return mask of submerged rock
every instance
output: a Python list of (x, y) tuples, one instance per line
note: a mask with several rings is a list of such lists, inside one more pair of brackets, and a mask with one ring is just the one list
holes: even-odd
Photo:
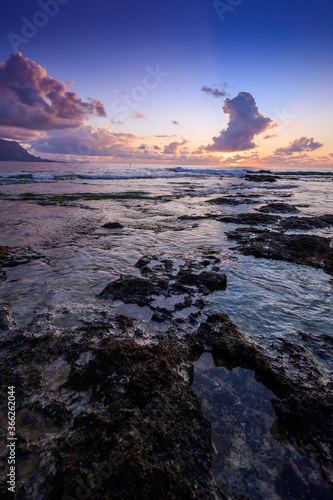
[(288, 261), (324, 269), (328, 273), (333, 273), (333, 250), (330, 246), (330, 239), (316, 235), (296, 234), (286, 234), (279, 232), (249, 228), (243, 228), (227, 233), (228, 238), (238, 241), (238, 248), (244, 255), (251, 255), (268, 259), (274, 259)]
[[(253, 370), (258, 380), (275, 393), (276, 397), (272, 403), (282, 429), (287, 437), (295, 442), (299, 448), (315, 455), (320, 462), (326, 474), (328, 481), (333, 484), (332, 466), (333, 462), (333, 384), (332, 380), (333, 368), (333, 358), (330, 357), (331, 375), (327, 374), (321, 367), (309, 349), (282, 338), (279, 342), (272, 344), (269, 353), (262, 348), (232, 323), (229, 317), (225, 314), (212, 314), (189, 339), (194, 352), (206, 350), (211, 350), (214, 355), (222, 357), (232, 368), (238, 366)], [(309, 347), (314, 344), (322, 351), (328, 346), (332, 348), (332, 339), (325, 336), (311, 339), (308, 343)], [(304, 341), (308, 340), (303, 336)]]

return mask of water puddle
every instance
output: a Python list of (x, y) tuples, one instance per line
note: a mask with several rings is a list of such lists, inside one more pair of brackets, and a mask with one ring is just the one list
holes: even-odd
[(231, 497), (244, 494), (251, 500), (317, 500), (328, 500), (332, 498), (332, 491), (323, 478), (320, 467), (315, 460), (298, 452), (282, 435), (270, 400), (276, 396), (261, 383), (256, 380), (253, 371), (238, 367), (230, 369), (224, 361), (212, 357), (211, 353), (203, 353), (194, 365), (193, 389), (201, 401), (203, 412), (212, 425), (212, 435), (214, 454), (214, 472), (216, 481), (220, 488)]

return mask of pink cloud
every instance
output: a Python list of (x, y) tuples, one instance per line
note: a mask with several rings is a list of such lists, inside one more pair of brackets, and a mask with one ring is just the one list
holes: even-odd
[(98, 116), (107, 116), (102, 102), (89, 97), (87, 103), (81, 100), (75, 92), (66, 91), (65, 84), (53, 78), (47, 74), (46, 70), (27, 58), (23, 57), (20, 52), (15, 55), (11, 55), (6, 62), (0, 64), (0, 127), (14, 127), (35, 130), (48, 130), (76, 128), (82, 124), (84, 119), (94, 114)]

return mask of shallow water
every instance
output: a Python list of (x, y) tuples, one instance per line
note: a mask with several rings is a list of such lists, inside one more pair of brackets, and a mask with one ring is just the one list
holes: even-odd
[(194, 376), (192, 388), (201, 400), (204, 414), (211, 423), (214, 453), (214, 470), (216, 482), (225, 493), (231, 496), (245, 494), (251, 500), (318, 500), (330, 500), (332, 491), (323, 478), (318, 464), (295, 448), (282, 434), (271, 403), (274, 394), (261, 383), (256, 380), (252, 371), (241, 368), (227, 368), (224, 361), (212, 358), (211, 353), (203, 353), (199, 360), (194, 363)]
[[(62, 307), (77, 309), (77, 305), (101, 308), (96, 296), (108, 282), (122, 274), (132, 274), (135, 262), (143, 255), (149, 253), (168, 256), (173, 259), (184, 257), (203, 258), (208, 251), (215, 251), (222, 262), (221, 268), (228, 274), (228, 290), (209, 295), (203, 315), (213, 312), (227, 312), (236, 324), (262, 344), (269, 345), (272, 339), (281, 335), (298, 340), (297, 330), (304, 330), (313, 334), (325, 333), (333, 335), (333, 289), (330, 276), (321, 270), (286, 262), (258, 259), (242, 255), (232, 249), (234, 242), (227, 239), (225, 232), (238, 227), (211, 219), (185, 220), (178, 216), (251, 212), (267, 202), (276, 201), (302, 205), (299, 215), (313, 215), (333, 212), (333, 198), (331, 191), (333, 172), (318, 170), (310, 173), (284, 169), (279, 170), (280, 179), (275, 184), (251, 182), (244, 180), (245, 170), (196, 167), (169, 167), (74, 164), (55, 164), (2, 162), (0, 166), (1, 244), (12, 246), (31, 246), (42, 254), (42, 258), (7, 270), (8, 279), (0, 286), (0, 299), (12, 308), (14, 319), (22, 325), (27, 324), (35, 314), (47, 311), (51, 313)], [(74, 200), (62, 196), (63, 203), (40, 205), (38, 198), (21, 200), (24, 193), (49, 196), (84, 193), (116, 195), (130, 193), (131, 199), (85, 199)], [(252, 204), (234, 205), (212, 205), (206, 201), (217, 195), (258, 194)], [(102, 228), (102, 224), (110, 220), (120, 221), (125, 228), (113, 230)], [(314, 232), (324, 235), (331, 235), (331, 228)], [(142, 311), (141, 317), (147, 320), (148, 316)], [(150, 198), (142, 200), (142, 193)]]

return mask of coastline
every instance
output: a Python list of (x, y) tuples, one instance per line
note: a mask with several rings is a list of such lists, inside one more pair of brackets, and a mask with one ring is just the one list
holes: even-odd
[[(323, 500), (331, 494), (332, 432), (332, 338), (322, 313), (316, 324), (322, 324), (322, 331), (297, 327), (299, 320), (309, 325), (310, 319), (293, 319), (295, 332), (281, 331), (281, 323), (265, 325), (268, 317), (275, 321), (274, 300), (287, 300), (278, 291), (290, 286), (300, 302), (304, 278), (313, 293), (328, 297), (333, 251), (329, 246), (332, 223), (330, 212), (318, 196), (311, 207), (304, 206), (300, 177), (291, 180), (277, 177), (276, 182), (232, 177), (179, 177), (124, 180), (108, 179), (105, 172), (93, 179), (68, 171), (66, 179), (51, 179), (41, 172), (29, 172), (28, 176), (2, 184), (0, 202), (8, 207), (1, 246), (1, 290), (0, 339), (4, 355), (1, 368), (5, 386), (16, 385), (18, 408), (17, 418), (18, 498), (52, 498), (110, 498), (164, 498), (156, 477), (173, 498), (245, 498), (248, 493), (223, 491), (214, 480), (211, 424), (203, 413), (204, 404), (191, 389), (194, 360), (204, 351), (224, 360), (229, 371), (239, 366), (249, 370), (274, 393), (273, 405), (283, 443), (317, 462), (313, 479), (296, 478), (304, 488), (317, 488)], [(250, 291), (259, 273), (268, 280), (260, 283), (261, 302), (247, 301), (245, 285), (248, 278)], [(246, 328), (225, 314), (230, 306), (257, 320)], [(293, 250), (288, 242), (277, 251), (277, 240), (292, 233), (298, 242)], [(224, 232), (244, 236), (243, 248), (236, 248)], [(266, 299), (269, 308), (266, 314), (262, 307)], [(305, 236), (310, 240), (307, 248), (302, 242)], [(261, 250), (254, 246), (261, 237)], [(272, 283), (282, 273), (282, 282)], [(326, 479), (317, 476), (321, 468)], [(320, 251), (312, 245), (319, 241)], [(278, 468), (272, 477), (280, 477)], [(269, 249), (267, 238), (273, 238)]]

